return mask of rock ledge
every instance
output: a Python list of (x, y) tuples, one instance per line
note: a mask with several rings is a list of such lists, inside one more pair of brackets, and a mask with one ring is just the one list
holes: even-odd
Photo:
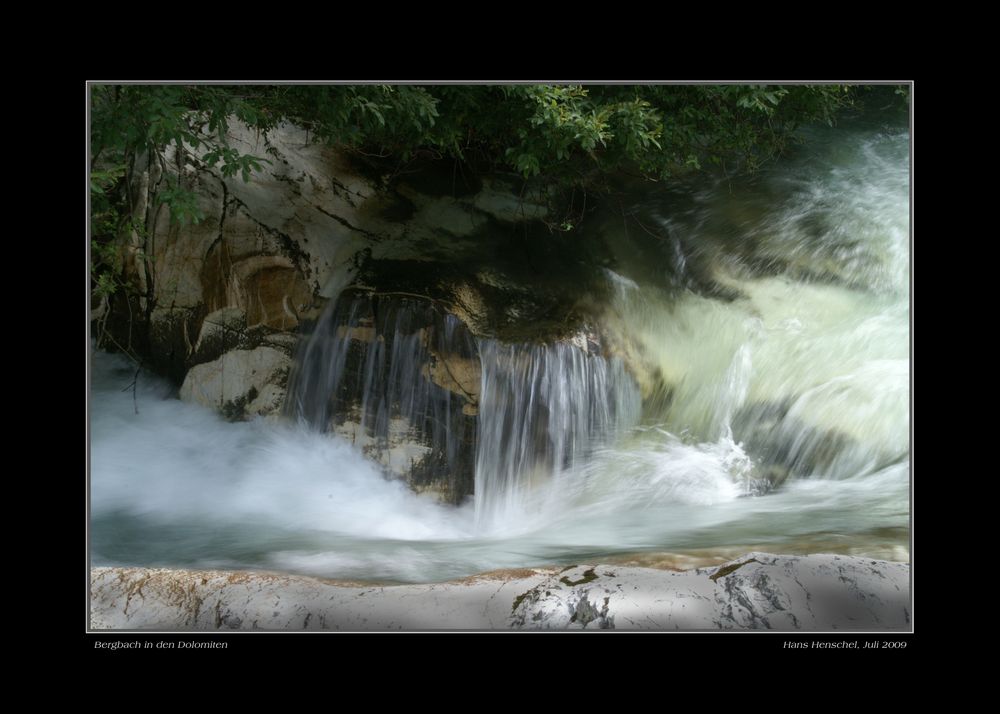
[(206, 571), (98, 567), (91, 570), (91, 628), (95, 630), (326, 630), (359, 631), (416, 630), (561, 630), (565, 629), (672, 630), (910, 630), (909, 565), (840, 555), (788, 556), (750, 553), (721, 566), (681, 572), (628, 567), (577, 565), (569, 568), (499, 571), (441, 584), (378, 586), (341, 583), (300, 576), (234, 571)]

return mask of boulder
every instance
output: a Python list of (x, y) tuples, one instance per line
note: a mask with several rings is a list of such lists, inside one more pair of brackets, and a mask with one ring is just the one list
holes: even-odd
[(180, 390), (180, 398), (219, 410), (228, 419), (237, 420), (259, 415), (279, 414), (283, 401), (288, 375), (292, 362), (286, 353), (272, 347), (261, 346), (251, 350), (235, 350), (227, 352), (215, 361), (197, 365), (189, 371)]

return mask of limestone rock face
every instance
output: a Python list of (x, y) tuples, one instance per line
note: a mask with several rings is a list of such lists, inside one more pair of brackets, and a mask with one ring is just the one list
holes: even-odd
[[(141, 296), (118, 306), (119, 317), (110, 324), (156, 369), (181, 382), (192, 367), (218, 359), (227, 350), (257, 348), (275, 334), (294, 335), (320, 315), (327, 301), (353, 282), (373, 291), (405, 290), (428, 299), (465, 322), (476, 335), (530, 322), (538, 306), (560, 318), (571, 305), (565, 298), (542, 294), (535, 277), (518, 274), (524, 257), (517, 250), (505, 268), (497, 258), (498, 248), (507, 251), (513, 226), (538, 226), (548, 213), (542, 198), (509, 179), (488, 178), (471, 185), (454, 181), (452, 169), (434, 165), (390, 181), (335, 149), (310, 142), (304, 130), (285, 124), (260, 137), (233, 120), (227, 137), (234, 148), (269, 160), (247, 183), (204, 165), (189, 151), (182, 158), (172, 153), (136, 172), (136, 217), (146, 233), (135, 232), (122, 269)], [(174, 221), (158, 194), (169, 181), (194, 193), (203, 218), (198, 223)], [(485, 275), (479, 264), (499, 266), (497, 275)], [(535, 272), (551, 273), (543, 258)]]
[(266, 333), (295, 333), (302, 320), (319, 312), (324, 289), (335, 273), (349, 269), (355, 256), (375, 234), (382, 239), (400, 235), (401, 227), (380, 219), (378, 215), (361, 215), (364, 202), (377, 193), (372, 180), (362, 178), (338, 152), (306, 141), (305, 132), (292, 126), (278, 127), (264, 140), (234, 123), (229, 141), (242, 151), (267, 156), (270, 162), (246, 184), (239, 178), (225, 178), (188, 156), (182, 163), (173, 155), (164, 163), (171, 178), (195, 193), (204, 219), (196, 223), (174, 221), (155, 196), (164, 181), (164, 168), (153, 163), (137, 180), (149, 191), (140, 217), (150, 235), (132, 254), (132, 270), (140, 287), (151, 288), (152, 300), (141, 299), (137, 314), (148, 313), (149, 354), (153, 365), (171, 375), (182, 375), (205, 359), (195, 351), (199, 336), (220, 310), (241, 310), (245, 329)]
[(286, 353), (272, 347), (261, 346), (251, 350), (235, 350), (227, 352), (215, 361), (197, 365), (189, 371), (180, 391), (180, 398), (217, 409), (229, 419), (240, 419), (248, 416), (278, 414), (282, 406), (288, 375), (292, 362)]
[(133, 568), (94, 568), (91, 573), (91, 628), (95, 630), (136, 629), (175, 630), (333, 630), (366, 631), (471, 629), (701, 630), (855, 631), (900, 632), (910, 631), (909, 565), (838, 555), (787, 556), (751, 553), (721, 566), (681, 572), (605, 565), (499, 571), (448, 583), (392, 586), (352, 585), (297, 576), (242, 572), (198, 571)]
[[(314, 422), (314, 427), (343, 434), (384, 466), (388, 475), (457, 503), (470, 494), (481, 374), (474, 343), (480, 336), (515, 342), (568, 341), (590, 354), (600, 351), (599, 340), (582, 329), (589, 302), (601, 302), (589, 281), (588, 261), (566, 259), (580, 250), (580, 237), (552, 234), (547, 199), (513, 177), (464, 178), (440, 162), (427, 162), (396, 176), (308, 139), (306, 131), (286, 124), (261, 137), (232, 121), (228, 139), (235, 149), (268, 159), (248, 183), (203, 165), (193, 152), (171, 153), (135, 172), (135, 219), (143, 229), (134, 232), (122, 272), (134, 285), (132, 302), (115, 305), (109, 330), (120, 344), (130, 344), (149, 366), (180, 384), (180, 397), (216, 409), (233, 421), (289, 411), (287, 393), (303, 338), (314, 334), (331, 304), (366, 298), (381, 309), (404, 300), (468, 337), (473, 347), (458, 349), (437, 331), (432, 344), (402, 324), (378, 322), (378, 310), (367, 323), (353, 323), (347, 375), (322, 393), (322, 402), (336, 401), (336, 412)], [(198, 223), (174, 221), (159, 195), (168, 184), (194, 192), (202, 218)], [(341, 385), (371, 383), (386, 395), (385, 403), (364, 399)], [(368, 380), (365, 361), (355, 359), (363, 344), (390, 350), (369, 352), (379, 367)], [(407, 393), (408, 385), (419, 387), (419, 398), (406, 401), (406, 414), (390, 413)], [(403, 342), (412, 338), (427, 343), (416, 359)], [(402, 374), (406, 380), (383, 388), (378, 383)], [(94, 312), (98, 320), (107, 312), (106, 305)]]

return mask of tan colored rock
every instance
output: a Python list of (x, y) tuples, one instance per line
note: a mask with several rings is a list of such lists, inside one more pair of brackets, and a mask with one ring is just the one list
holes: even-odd
[(309, 306), (312, 296), (307, 285), (292, 262), (286, 256), (253, 256), (233, 264), (227, 283), (226, 300), (228, 305), (235, 306), (245, 311), (248, 328), (261, 325), (281, 330), (295, 329), (299, 322), (299, 314)]
[(414, 440), (411, 425), (407, 419), (394, 418), (389, 420), (388, 443), (381, 443), (367, 432), (357, 420), (347, 420), (331, 426), (331, 431), (359, 448), (364, 454), (377, 463), (382, 465), (390, 477), (407, 480), (415, 467), (432, 454), (433, 449), (429, 446)]
[(284, 352), (270, 347), (263, 346), (250, 350), (235, 350), (228, 352), (215, 361), (194, 366), (189, 371), (180, 390), (180, 398), (219, 410), (230, 419), (240, 419), (248, 416), (272, 414), (280, 410), (288, 374), (292, 361)]
[(423, 374), (436, 384), (464, 398), (473, 404), (477, 404), (481, 386), (481, 364), (477, 358), (465, 358), (452, 354), (440, 354), (432, 351), (433, 359), (432, 363), (424, 366)]
[(244, 311), (237, 307), (224, 307), (213, 312), (206, 316), (202, 322), (201, 330), (194, 348), (195, 354), (209, 348), (210, 342), (225, 343), (232, 335), (243, 332), (246, 327), (246, 316)]

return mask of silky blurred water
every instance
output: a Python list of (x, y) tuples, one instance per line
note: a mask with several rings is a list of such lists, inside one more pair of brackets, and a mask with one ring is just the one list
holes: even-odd
[[(677, 244), (670, 270), (650, 270), (625, 243), (629, 236), (608, 235), (623, 247), (607, 275), (615, 298), (608, 308), (608, 325), (629, 339), (647, 367), (654, 366), (669, 398), (647, 400), (640, 410), (638, 389), (616, 359), (606, 361), (561, 347), (478, 345), (484, 361), (484, 403), (480, 415), (476, 484), (479, 499), (454, 508), (414, 494), (400, 481), (388, 480), (349, 443), (277, 419), (230, 424), (208, 410), (172, 399), (168, 387), (143, 373), (133, 405), (131, 366), (121, 357), (94, 352), (91, 403), (91, 551), (94, 564), (270, 569), (349, 579), (388, 581), (436, 581), (497, 568), (590, 561), (639, 553), (708, 553), (749, 546), (783, 553), (821, 549), (906, 559), (909, 536), (909, 138), (906, 130), (860, 125), (807, 131), (805, 147), (749, 182), (720, 181), (694, 188), (679, 207), (674, 197), (642, 196), (636, 205), (650, 228)], [(691, 286), (706, 276), (729, 292), (724, 298)], [(537, 404), (544, 406), (545, 422), (517, 431), (502, 422), (532, 425)]]

